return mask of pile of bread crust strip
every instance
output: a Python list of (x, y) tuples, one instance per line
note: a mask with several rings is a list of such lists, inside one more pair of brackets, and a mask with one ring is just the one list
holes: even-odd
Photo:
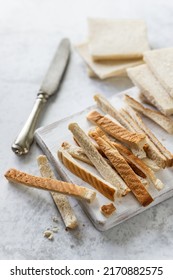
[[(87, 133), (82, 130), (77, 123), (71, 123), (68, 128), (72, 133), (77, 145), (72, 145), (64, 141), (58, 152), (58, 156), (62, 163), (73, 173), (92, 186), (103, 195), (112, 201), (116, 204), (116, 197), (121, 197), (126, 196), (130, 192), (134, 195), (140, 204), (145, 207), (152, 203), (153, 199), (148, 190), (148, 183), (159, 191), (164, 187), (163, 183), (157, 178), (155, 172), (162, 168), (173, 167), (173, 155), (166, 149), (145, 124), (138, 112), (142, 113), (156, 123), (161, 125), (161, 127), (169, 133), (173, 133), (173, 122), (169, 117), (165, 116), (158, 112), (147, 108), (139, 102), (130, 96), (126, 95), (124, 99), (125, 103), (125, 107), (119, 110), (112, 106), (108, 100), (102, 95), (98, 94), (93, 97), (97, 103), (98, 107), (102, 110), (102, 114), (96, 110), (89, 113), (87, 119), (96, 126)], [(100, 211), (108, 218), (116, 209), (115, 204), (111, 203), (109, 205), (101, 207)], [(99, 172), (100, 176), (96, 175), (88, 169), (78, 162), (84, 162), (93, 167)], [(163, 120), (163, 123), (158, 121), (158, 119)]]

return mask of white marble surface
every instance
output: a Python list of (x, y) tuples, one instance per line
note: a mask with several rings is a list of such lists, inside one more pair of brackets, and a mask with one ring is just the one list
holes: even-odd
[[(42, 234), (45, 229), (52, 225), (52, 216), (58, 214), (50, 196), (47, 192), (12, 186), (4, 179), (3, 174), (8, 168), (13, 167), (35, 174), (39, 174), (36, 162), (36, 156), (42, 153), (34, 143), (29, 154), (24, 157), (18, 157), (12, 153), (10, 147), (12, 142), (24, 123), (32, 107), (35, 96), (53, 53), (60, 39), (65, 36), (69, 37), (72, 43), (78, 43), (86, 38), (86, 20), (87, 16), (99, 17), (144, 18), (147, 22), (151, 47), (173, 46), (173, 38), (172, 34), (173, 26), (173, 1), (147, 0), (143, 1), (135, 0), (89, 0), (85, 1), (75, 0), (29, 0), (0, 0), (0, 111), (1, 137), (0, 169), (1, 173), (0, 204), (0, 223), (1, 227), (0, 250), (0, 259), (145, 259), (173, 259), (173, 223), (172, 198), (153, 208), (104, 233), (97, 231), (76, 203), (75, 210), (80, 222), (79, 229), (73, 232), (64, 230), (63, 222), (59, 219), (59, 230), (53, 242), (46, 240)], [(92, 97), (94, 92), (99, 91), (105, 93), (108, 97), (123, 89), (129, 88), (131, 84), (127, 78), (119, 79), (117, 78), (102, 82), (95, 80), (91, 80), (87, 77), (83, 63), (76, 53), (72, 51), (71, 61), (63, 84), (57, 97), (52, 99), (49, 103), (39, 125), (45, 125), (81, 110), (93, 103)]]

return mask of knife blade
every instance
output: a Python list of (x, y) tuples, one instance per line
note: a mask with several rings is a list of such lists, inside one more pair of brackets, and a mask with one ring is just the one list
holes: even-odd
[(23, 128), (12, 145), (12, 150), (15, 154), (20, 155), (27, 154), (33, 141), (35, 131), (39, 116), (45, 105), (47, 101), (53, 94), (57, 93), (59, 87), (66, 69), (69, 60), (70, 54), (70, 43), (69, 39), (65, 38), (66, 39), (62, 39), (55, 54), (46, 74), (43, 80), (34, 105), (32, 110)]

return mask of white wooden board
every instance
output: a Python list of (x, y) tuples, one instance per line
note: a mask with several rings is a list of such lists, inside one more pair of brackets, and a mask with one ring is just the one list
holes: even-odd
[[(151, 207), (173, 196), (173, 167), (168, 169), (159, 171), (156, 175), (164, 183), (165, 187), (162, 191), (159, 192), (151, 186), (148, 189), (155, 201), (147, 207), (142, 207), (130, 192), (126, 197), (124, 197), (116, 200), (115, 203), (117, 210), (111, 217), (107, 218), (102, 215), (99, 208), (104, 204), (110, 203), (111, 202), (97, 191), (97, 199), (91, 204), (81, 201), (80, 204), (86, 213), (92, 221), (97, 229), (104, 231), (128, 219), (133, 216), (138, 214)], [(86, 114), (97, 107), (93, 106), (81, 112), (60, 121), (58, 121), (47, 126), (37, 129), (35, 133), (35, 138), (38, 144), (54, 166), (64, 181), (68, 181), (91, 188), (92, 187), (73, 174), (68, 170), (63, 165), (58, 159), (57, 154), (58, 149), (64, 141), (67, 141), (74, 144), (73, 138), (71, 133), (68, 129), (68, 124), (72, 122), (77, 122), (86, 133), (92, 126), (86, 119)], [(145, 122), (163, 144), (167, 148), (173, 153), (173, 147), (172, 143), (173, 139), (173, 135), (167, 133), (157, 125), (147, 119), (144, 119)], [(123, 104), (123, 96), (125, 92), (134, 97), (138, 95), (138, 89), (134, 87), (111, 98), (111, 103), (117, 108), (121, 108)], [(82, 163), (93, 172), (94, 168), (87, 165), (88, 164)]]

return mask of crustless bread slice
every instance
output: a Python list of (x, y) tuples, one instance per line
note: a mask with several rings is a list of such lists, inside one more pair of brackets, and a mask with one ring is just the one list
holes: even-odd
[(145, 63), (144, 65), (142, 65), (127, 69), (127, 72), (129, 77), (135, 85), (139, 87), (143, 94), (144, 95), (146, 96), (147, 100), (149, 99), (152, 104), (158, 108), (162, 113), (166, 115), (170, 115), (173, 114), (173, 98), (171, 98), (167, 91), (163, 88), (159, 82), (155, 77)]
[(173, 48), (160, 48), (162, 49), (151, 50), (153, 51), (148, 51), (144, 53), (144, 58), (148, 66), (151, 70), (152, 72), (162, 85), (165, 89), (170, 95), (172, 98), (173, 96), (173, 75), (172, 77), (173, 69)]

